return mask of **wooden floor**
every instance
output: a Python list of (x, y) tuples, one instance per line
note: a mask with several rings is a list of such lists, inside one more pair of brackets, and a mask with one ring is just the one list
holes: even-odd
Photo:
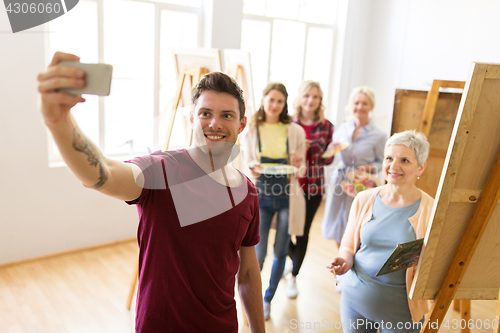
[[(129, 242), (116, 245), (37, 261), (18, 265), (0, 268), (0, 333), (105, 333), (134, 333), (134, 311), (128, 311), (125, 305), (134, 267), (137, 257), (137, 246), (135, 242)], [(285, 294), (286, 281), (282, 280), (272, 303), (271, 318), (266, 324), (267, 332), (336, 332), (335, 324), (340, 322), (338, 307), (340, 296), (334, 289), (334, 283), (331, 275), (325, 267), (337, 250), (333, 242), (325, 240), (321, 237), (320, 227), (323, 208), (321, 206), (312, 227), (308, 252), (297, 281), (299, 292), (298, 298), (290, 301)], [(495, 319), (496, 301), (472, 301), (472, 320)], [(263, 288), (267, 288), (272, 260), (270, 250), (263, 269)], [(453, 327), (453, 320), (459, 318), (457, 312), (450, 310), (447, 317)], [(240, 319), (240, 332), (250, 332)], [(440, 332), (459, 332), (459, 330), (441, 328)], [(491, 330), (473, 329), (472, 332), (491, 332)]]

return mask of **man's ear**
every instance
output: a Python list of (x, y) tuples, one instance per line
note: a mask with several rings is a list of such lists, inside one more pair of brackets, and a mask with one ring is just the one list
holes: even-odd
[(247, 124), (247, 118), (245, 115), (242, 120), (240, 122), (240, 126), (238, 132), (239, 135), (245, 128)]

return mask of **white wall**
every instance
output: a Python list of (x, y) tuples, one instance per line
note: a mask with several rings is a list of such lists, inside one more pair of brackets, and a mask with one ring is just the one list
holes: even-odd
[[(471, 61), (500, 63), (500, 44), (497, 39), (500, 32), (500, 21), (497, 16), (500, 11), (500, 2), (495, 0), (361, 0), (349, 2), (350, 20), (346, 29), (355, 39), (345, 53), (351, 54), (351, 61), (348, 65), (351, 74), (340, 83), (349, 90), (359, 85), (370, 85), (376, 90), (376, 106), (374, 114), (374, 123), (381, 129), (390, 134), (395, 89), (399, 88), (429, 90), (433, 79), (466, 80)], [(338, 101), (339, 119), (347, 99), (345, 95)]]
[[(47, 134), (39, 115), (36, 75), (46, 67), (44, 56), (44, 35), (38, 27), (25, 33), (0, 33), (0, 160), (0, 264), (92, 245), (134, 237), (138, 220), (135, 208), (117, 200), (106, 197), (92, 190), (86, 189), (70, 173), (66, 167), (48, 168)], [(0, 10), (0, 31), (6, 32), (11, 30), (5, 10)]]
[[(39, 115), (39, 99), (36, 76), (47, 67), (44, 44), (46, 35), (39, 26), (24, 32), (12, 34), (6, 12), (0, 8), (0, 264), (129, 238), (135, 237), (138, 220), (136, 208), (118, 200), (107, 197), (95, 191), (84, 188), (66, 167), (48, 168), (47, 138), (48, 134)], [(214, 0), (205, 2), (210, 6), (206, 12), (214, 16), (214, 22), (218, 22), (217, 26), (205, 25), (205, 29), (211, 34), (205, 47), (236, 48), (240, 46), (240, 37), (242, 0)], [(220, 22), (226, 13), (224, 24), (227, 30), (232, 32), (231, 37), (224, 41)], [(205, 17), (204, 21), (212, 22)]]

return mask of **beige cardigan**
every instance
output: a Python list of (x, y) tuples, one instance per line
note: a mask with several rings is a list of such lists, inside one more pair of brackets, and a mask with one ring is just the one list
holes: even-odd
[[(339, 252), (346, 252), (355, 255), (360, 246), (360, 228), (372, 218), (373, 203), (382, 186), (376, 188), (364, 191), (356, 196), (351, 207), (348, 221)], [(423, 191), (421, 191), (421, 199), (419, 207), (416, 213), (409, 220), (415, 232), (417, 239), (424, 238), (430, 218), (434, 202), (433, 198)], [(419, 322), (425, 314), (429, 311), (429, 301), (425, 300), (412, 300), (408, 298), (408, 303), (413, 322)], [(416, 267), (411, 267), (406, 270), (406, 287), (408, 295), (412, 285), (414, 277), (416, 271)]]
[[(304, 230), (306, 209), (305, 208), (305, 201), (304, 194), (298, 182), (297, 177), (303, 177), (307, 174), (305, 153), (306, 151), (305, 141), (306, 137), (304, 129), (299, 125), (295, 123), (290, 123), (288, 130), (288, 146), (289, 152), (295, 150), (300, 153), (303, 158), (301, 166), (296, 174), (290, 176), (289, 201), (289, 226), (288, 231), (290, 235), (302, 236)], [(249, 130), (244, 139), (245, 145), (245, 160), (248, 165), (258, 163), (256, 155), (257, 139), (257, 133), (256, 126), (252, 126)], [(256, 184), (257, 178), (250, 173), (249, 178)]]

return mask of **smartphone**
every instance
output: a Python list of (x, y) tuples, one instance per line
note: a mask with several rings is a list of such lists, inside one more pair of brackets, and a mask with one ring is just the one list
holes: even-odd
[(104, 64), (100, 63), (96, 64), (81, 63), (77, 61), (62, 61), (58, 63), (58, 65), (75, 68), (82, 70), (86, 73), (85, 78), (86, 86), (82, 88), (67, 88), (59, 89), (59, 91), (75, 95), (88, 94), (102, 96), (108, 96), (110, 93), (112, 74), (112, 66), (108, 64)]

